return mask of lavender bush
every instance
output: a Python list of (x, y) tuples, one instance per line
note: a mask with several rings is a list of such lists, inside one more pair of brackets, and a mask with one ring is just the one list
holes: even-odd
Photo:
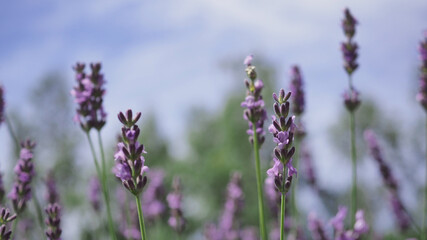
[[(272, 66), (257, 57), (257, 68), (252, 54), (244, 58), (246, 95), (243, 102), (242, 86), (228, 96), (220, 94), (219, 89), (206, 88), (201, 91), (208, 101), (221, 99), (218, 109), (212, 112), (206, 105), (194, 111), (186, 121), (190, 124), (186, 137), (173, 135), (174, 122), (180, 121), (181, 100), (186, 99), (186, 90), (196, 86), (179, 79), (176, 91), (183, 99), (167, 95), (157, 95), (152, 102), (141, 101), (141, 95), (146, 94), (154, 80), (144, 75), (137, 75), (146, 85), (142, 89), (126, 82), (131, 73), (119, 73), (124, 79), (117, 79), (119, 67), (110, 62), (85, 64), (78, 62), (73, 66), (75, 82), (70, 95), (38, 84), (34, 95), (47, 97), (21, 108), (12, 102), (21, 97), (10, 83), (0, 84), (0, 126), (5, 126), (10, 138), (0, 145), (5, 149), (12, 149), (11, 154), (15, 157), (4, 157), (1, 163), (0, 184), (0, 239), (91, 239), (140, 240), (157, 239), (262, 240), (306, 239), (323, 240), (408, 239), (427, 240), (427, 180), (419, 181), (427, 172), (423, 169), (425, 149), (419, 146), (419, 126), (413, 134), (408, 131), (413, 127), (407, 114), (404, 121), (397, 121), (398, 116), (408, 113), (393, 112), (394, 125), (387, 125), (386, 116), (372, 117), (361, 102), (352, 78), (359, 67), (359, 47), (355, 40), (356, 28), (359, 23), (347, 7), (341, 25), (345, 38), (340, 46), (349, 87), (343, 96), (343, 112), (349, 115), (350, 123), (351, 190), (347, 191), (347, 182), (343, 181), (347, 172), (346, 164), (331, 162), (337, 157), (328, 149), (331, 145), (322, 129), (326, 127), (319, 114), (333, 114), (333, 105), (314, 111), (309, 102), (322, 100), (314, 92), (312, 79), (322, 78), (313, 73), (314, 64), (303, 57), (298, 57), (302, 64), (290, 66), (291, 72), (289, 88), (272, 93), (283, 82)], [(427, 34), (418, 46), (421, 59), (419, 91), (415, 97), (426, 114), (427, 108)], [(138, 123), (143, 113), (130, 110), (117, 113), (118, 121), (109, 121), (107, 110), (123, 107), (120, 98), (130, 107), (153, 108), (168, 113), (160, 115), (163, 121), (144, 117), (144, 124)], [(68, 128), (65, 119), (74, 122), (86, 138), (90, 152), (73, 147), (71, 133), (77, 128)], [(377, 169), (372, 169), (363, 147), (355, 148), (363, 132), (367, 149)], [(387, 213), (394, 215), (396, 228), (389, 227), (387, 221), (374, 222)], [(367, 184), (375, 174), (382, 178), (383, 185)], [(76, 108), (73, 120), (66, 103), (73, 100)], [(279, 62), (280, 66), (295, 57), (284, 48), (285, 62)], [(25, 135), (37, 140), (38, 148), (33, 141), (19, 142)], [(108, 87), (102, 68), (111, 72)], [(272, 114), (271, 126), (264, 127), (268, 114)], [(329, 86), (320, 90), (333, 95), (333, 87)], [(240, 77), (243, 73), (241, 67), (232, 67)], [(387, 143), (381, 146), (374, 131)], [(422, 194), (425, 202), (423, 208), (417, 201)], [(9, 86), (12, 98), (6, 99), (5, 93)], [(391, 144), (392, 158), (385, 154)], [(93, 159), (94, 169), (87, 163), (89, 158)], [(338, 141), (342, 141), (343, 132), (339, 130)], [(118, 91), (117, 86), (126, 87), (127, 91)], [(45, 86), (59, 83), (47, 81)], [(160, 101), (165, 99), (168, 105), (161, 105)], [(264, 99), (264, 93), (273, 97)], [(367, 70), (371, 64), (363, 63)], [(300, 66), (304, 66), (304, 79)]]

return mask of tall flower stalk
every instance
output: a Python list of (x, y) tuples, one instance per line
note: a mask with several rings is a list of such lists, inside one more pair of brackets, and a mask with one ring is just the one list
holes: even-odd
[[(116, 239), (110, 204), (109, 190), (107, 186), (107, 172), (104, 152), (101, 135), (101, 130), (104, 126), (106, 122), (106, 114), (103, 107), (103, 98), (105, 94), (105, 90), (104, 88), (105, 82), (103, 74), (100, 73), (101, 67), (101, 63), (90, 63), (91, 73), (86, 75), (85, 68), (85, 64), (77, 63), (73, 68), (76, 74), (76, 79), (77, 85), (72, 89), (71, 93), (78, 105), (74, 119), (75, 122), (79, 123), (82, 129), (86, 134), (92, 153), (98, 177), (101, 182), (102, 190), (106, 206), (110, 236), (114, 239)], [(98, 142), (100, 147), (101, 157), (101, 164), (100, 166), (90, 134), (91, 129), (96, 129), (98, 134)]]
[(247, 94), (244, 102), (240, 105), (245, 108), (243, 116), (248, 122), (249, 128), (247, 132), (249, 136), (249, 141), (253, 144), (255, 159), (255, 165), (257, 184), (258, 203), (259, 215), (259, 224), (261, 239), (267, 240), (267, 232), (264, 213), (264, 203), (262, 186), (262, 182), (259, 150), (265, 139), (263, 127), (267, 116), (265, 111), (263, 98), (261, 92), (264, 85), (260, 79), (257, 79), (257, 74), (255, 68), (252, 64), (253, 56), (249, 55), (244, 61), (246, 68), (245, 70), (250, 80), (245, 79), (245, 83), (247, 90)]
[[(426, 145), (427, 143), (427, 32), (426, 32), (423, 40), (420, 42), (419, 49), (421, 61), (420, 72), (420, 85), (419, 92), (417, 95), (417, 99), (423, 107), (426, 112)], [(427, 145), (426, 147), (426, 158), (425, 169), (426, 167), (425, 174), (425, 186), (424, 207), (422, 223), (422, 230), (423, 240), (427, 240)]]
[(343, 54), (344, 62), (344, 68), (348, 76), (349, 87), (348, 91), (344, 93), (344, 103), (350, 115), (350, 124), (351, 146), (352, 172), (352, 187), (351, 216), (352, 226), (355, 222), (355, 218), (357, 206), (357, 164), (356, 147), (355, 124), (355, 111), (360, 104), (359, 95), (358, 91), (354, 87), (352, 81), (352, 75), (358, 67), (358, 63), (356, 61), (358, 56), (357, 49), (358, 51), (358, 46), (353, 40), (356, 28), (357, 21), (352, 15), (348, 8), (343, 11), (345, 16), (342, 22), (342, 27), (346, 37), (347, 37), (346, 41), (341, 44), (341, 49)]
[(144, 146), (137, 141), (140, 133), (140, 130), (136, 123), (141, 116), (140, 112), (136, 114), (134, 119), (132, 110), (127, 110), (126, 115), (121, 112), (117, 115), (119, 120), (123, 125), (122, 130), (122, 142), (118, 142), (118, 149), (114, 156), (116, 163), (113, 171), (115, 175), (122, 183), (127, 190), (134, 195), (137, 207), (140, 231), (142, 240), (147, 240), (140, 196), (147, 182), (147, 178), (145, 175), (149, 168), (145, 165), (145, 159), (142, 154), (146, 153)]
[[(298, 120), (297, 128), (295, 132), (295, 151), (294, 164), (296, 169), (299, 170), (300, 148), (301, 143), (305, 134), (302, 124), (301, 120), (301, 116), (304, 112), (305, 108), (305, 96), (303, 86), (304, 85), (302, 75), (299, 67), (296, 65), (291, 68), (291, 79), (290, 90), (292, 93), (291, 99), (292, 103), (292, 113), (295, 114)], [(298, 179), (295, 179), (294, 183), (291, 188), (291, 203), (292, 215), (294, 219), (294, 231), (296, 235), (299, 224), (299, 214), (296, 197), (297, 186), (298, 184)]]
[(292, 158), (295, 152), (295, 148), (293, 145), (295, 126), (294, 122), (295, 116), (289, 116), (290, 106), (288, 100), (291, 96), (291, 92), (288, 92), (285, 96), (285, 91), (281, 89), (278, 97), (275, 92), (273, 95), (273, 99), (275, 100), (274, 107), (275, 116), (273, 116), (273, 121), (268, 130), (273, 134), (273, 140), (277, 145), (274, 150), (274, 166), (266, 172), (267, 174), (275, 179), (275, 185), (281, 194), (280, 240), (284, 240), (284, 229), (285, 211), (286, 195), (290, 189), (293, 177), (293, 176), (297, 174), (297, 170), (292, 165)]

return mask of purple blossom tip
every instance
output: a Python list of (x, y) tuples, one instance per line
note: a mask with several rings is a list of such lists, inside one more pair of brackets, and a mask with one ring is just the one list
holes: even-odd
[(244, 65), (250, 66), (251, 64), (252, 66), (253, 56), (254, 55), (248, 55), (244, 60)]
[(173, 181), (173, 192), (169, 193), (167, 197), (167, 201), (170, 209), (171, 209), (171, 215), (168, 221), (168, 223), (173, 229), (179, 233), (181, 233), (185, 228), (186, 221), (184, 217), (183, 218), (182, 205), (181, 183), (180, 178), (176, 177), (175, 177)]
[(45, 210), (48, 216), (47, 217), (45, 221), (47, 227), (46, 232), (45, 231), (48, 240), (60, 240), (62, 231), (60, 226), (61, 218), (60, 220), (61, 211), (61, 207), (56, 203), (52, 204), (49, 204)]

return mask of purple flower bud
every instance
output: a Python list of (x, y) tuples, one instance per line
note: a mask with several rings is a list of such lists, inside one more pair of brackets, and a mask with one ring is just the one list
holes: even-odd
[(329, 222), (337, 232), (343, 232), (344, 230), (344, 221), (346, 217), (348, 211), (347, 207), (341, 206), (339, 206), (337, 214), (332, 218)]
[(311, 232), (313, 240), (329, 240), (325, 232), (323, 223), (318, 219), (315, 213), (311, 212), (308, 216), (308, 227)]
[(259, 146), (264, 142), (264, 133), (263, 129), (264, 125), (264, 121), (266, 120), (267, 116), (264, 106), (264, 102), (261, 94), (264, 84), (260, 79), (256, 80), (256, 76), (255, 67), (251, 65), (252, 55), (246, 58), (244, 62), (247, 66), (246, 71), (248, 75), (251, 80), (246, 82), (247, 91), (247, 95), (244, 102), (241, 103), (241, 107), (245, 108), (243, 118), (248, 121), (249, 129), (247, 132), (252, 143), (254, 132), (253, 126), (257, 134)]
[(344, 102), (345, 105), (348, 111), (352, 112), (356, 110), (360, 104), (359, 93), (356, 89), (352, 89), (348, 91), (347, 91), (343, 94)]
[(45, 210), (48, 216), (45, 220), (46, 226), (47, 226), (46, 233), (45, 231), (48, 240), (60, 240), (62, 231), (60, 225), (61, 220), (60, 218), (61, 212), (60, 214), (61, 208), (57, 203), (53, 203), (55, 204), (49, 204)]
[(393, 194), (393, 192), (390, 196), (390, 200), (394, 215), (395, 215), (395, 219), (401, 231), (403, 231), (407, 230), (410, 226), (410, 219), (406, 212), (402, 202), (398, 196), (397, 194)]
[(298, 116), (302, 114), (304, 112), (305, 106), (305, 101), (303, 85), (304, 85), (301, 73), (298, 66), (293, 66), (291, 72), (291, 80), (290, 89), (293, 94), (292, 95), (292, 99), (293, 113)]
[(244, 65), (251, 66), (252, 64), (253, 59), (253, 55), (249, 55), (245, 58), (244, 63)]
[(14, 169), (16, 176), (16, 180), (13, 185), (11, 192), (8, 194), (8, 198), (12, 200), (15, 210), (19, 215), (25, 208), (27, 200), (28, 202), (31, 198), (31, 182), (32, 178), (35, 174), (34, 167), (32, 161), (33, 156), (32, 151), (35, 145), (32, 141), (27, 140), (26, 142), (21, 143), (20, 159), (18, 160), (17, 164)]
[(420, 86), (418, 94), (416, 96), (417, 102), (418, 100), (423, 107), (426, 112), (427, 110), (427, 33), (425, 33), (424, 39), (420, 42), (419, 49), (421, 62), (420, 71)]
[(121, 112), (118, 115), (119, 120), (124, 125), (122, 128), (122, 139), (124, 141), (117, 144), (117, 150), (114, 156), (116, 163), (113, 169), (113, 173), (132, 194), (136, 195), (141, 193), (148, 179), (144, 176), (148, 169), (145, 165), (145, 159), (143, 155), (145, 153), (143, 145), (138, 142), (138, 138), (140, 131), (136, 123), (142, 114), (137, 113), (134, 119), (132, 110), (127, 110), (126, 115)]
[(356, 217), (355, 215), (356, 221), (354, 227), (354, 233), (358, 236), (360, 236), (368, 232), (369, 230), (369, 226), (366, 221), (365, 219), (364, 212), (363, 210), (358, 210), (356, 213)]
[(345, 18), (343, 19), (342, 24), (343, 30), (346, 36), (350, 39), (354, 36), (355, 32), (355, 28), (356, 24), (358, 24), (357, 20), (353, 17), (349, 9), (347, 7), (344, 11)]
[(5, 112), (5, 106), (4, 93), (4, 89), (2, 85), (0, 85), (0, 126), (1, 124), (4, 120)]
[(104, 86), (105, 82), (103, 74), (100, 74), (101, 65), (100, 63), (90, 64), (92, 73), (88, 75), (85, 72), (85, 65), (81, 63), (77, 63), (73, 68), (76, 74), (75, 76), (77, 84), (71, 91), (71, 95), (75, 98), (75, 101), (78, 105), (74, 119), (75, 122), (79, 123), (81, 127), (84, 131), (89, 132), (93, 128), (97, 129), (98, 131), (102, 129), (106, 122), (106, 114), (103, 107), (103, 98), (105, 94)]
[(357, 24), (357, 20), (352, 16), (348, 8), (344, 10), (345, 17), (343, 21), (342, 20), (342, 25), (344, 32), (347, 37), (347, 41), (343, 43), (342, 42), (341, 48), (342, 54), (343, 52), (344, 63), (344, 67), (348, 75), (350, 75), (357, 69), (358, 65), (356, 61), (358, 56), (357, 51), (358, 47), (356, 43), (352, 42), (352, 39), (355, 33), (355, 25)]
[(165, 197), (164, 180), (164, 172), (161, 170), (151, 170), (148, 174), (150, 181), (147, 186), (143, 194), (142, 200), (143, 200), (142, 206), (144, 214), (144, 219), (147, 219), (149, 221), (153, 221), (157, 218), (161, 217), (165, 213), (166, 207), (164, 201)]

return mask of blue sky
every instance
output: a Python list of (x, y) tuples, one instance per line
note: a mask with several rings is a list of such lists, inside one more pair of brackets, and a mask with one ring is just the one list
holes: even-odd
[[(132, 107), (146, 113), (153, 111), (160, 120), (163, 134), (174, 140), (180, 139), (185, 132), (185, 116), (193, 106), (203, 106), (211, 110), (219, 109), (224, 98), (230, 91), (241, 85), (244, 77), (242, 64), (242, 78), (237, 79), (219, 66), (221, 62), (228, 59), (243, 59), (247, 54), (257, 53), (275, 65), (279, 74), (279, 83), (284, 87), (288, 86), (288, 68), (295, 63), (301, 65), (307, 88), (307, 113), (306, 120), (309, 130), (313, 135), (313, 144), (320, 158), (329, 156), (324, 138), (325, 131), (342, 106), (341, 95), (348, 83), (343, 69), (339, 44), (344, 38), (340, 25), (344, 8), (348, 6), (359, 21), (355, 39), (360, 47), (360, 69), (354, 74), (354, 83), (363, 95), (376, 99), (387, 112), (397, 112), (406, 117), (415, 118), (422, 113), (412, 94), (417, 83), (416, 71), (419, 61), (417, 46), (427, 26), (427, 0), (400, 0), (354, 1), (332, 0), (267, 1), (237, 0), (224, 1), (212, 0), (119, 1), (113, 0), (81, 1), (40, 1), (0, 1), (0, 82), (7, 88), (7, 99), (9, 107), (22, 107), (26, 95), (49, 70), (63, 72), (73, 85), (73, 73), (70, 67), (77, 61), (102, 61), (107, 83), (106, 107), (109, 114), (109, 123), (105, 130), (112, 134), (118, 127), (115, 118), (117, 112)], [(0, 129), (0, 139), (7, 139), (5, 129)]]

